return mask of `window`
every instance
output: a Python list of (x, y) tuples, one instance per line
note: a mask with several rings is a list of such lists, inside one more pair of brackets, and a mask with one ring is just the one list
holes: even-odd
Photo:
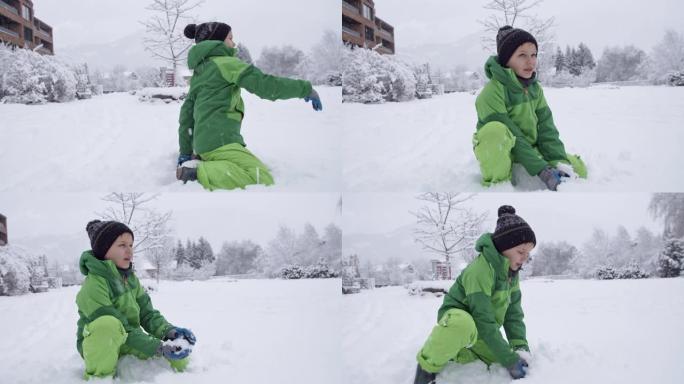
[(24, 27), (24, 40), (33, 42), (33, 33), (32, 29), (28, 28), (29, 27)]
[(368, 40), (373, 41), (374, 39), (374, 31), (373, 29), (366, 26), (365, 29), (365, 39)]
[(372, 10), (368, 5), (364, 4), (363, 5), (363, 16), (368, 19), (371, 20), (373, 19)]
[(30, 20), (30, 7), (29, 9), (26, 5), (22, 4), (22, 15), (24, 19), (29, 20)]

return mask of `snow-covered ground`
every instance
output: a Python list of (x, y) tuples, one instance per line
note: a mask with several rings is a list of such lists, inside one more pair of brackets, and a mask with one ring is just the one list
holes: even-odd
[[(645, 191), (684, 191), (684, 179), (675, 176), (681, 174), (680, 159), (681, 145), (684, 141), (684, 87), (666, 87), (644, 86), (619, 87), (602, 85), (588, 88), (545, 89), (545, 94), (567, 152), (581, 155), (588, 167), (589, 180), (574, 180), (559, 187), (559, 191)], [(477, 119), (474, 105), (476, 93), (454, 93), (422, 100), (374, 105), (347, 103), (342, 104), (343, 125), (343, 174), (346, 191), (395, 191), (439, 190), (482, 191), (479, 169), (472, 150), (472, 137)], [(529, 185), (514, 187), (508, 182), (485, 190), (498, 192), (528, 189)]]
[[(523, 306), (532, 356), (529, 375), (519, 383), (680, 383), (684, 374), (684, 366), (681, 361), (684, 351), (684, 337), (681, 331), (681, 320), (684, 316), (684, 278), (608, 281), (535, 279), (522, 282)], [(432, 296), (409, 296), (405, 288), (389, 287), (344, 296), (342, 303), (343, 323), (342, 334), (344, 382), (350, 384), (390, 384), (412, 383), (416, 366), (416, 355), (436, 322), (436, 313), (443, 299)], [(489, 373), (482, 362), (463, 365), (450, 363), (438, 377), (438, 384), (475, 383), (499, 384), (512, 382), (507, 372), (501, 365), (493, 365)]]
[[(0, 130), (0, 190), (43, 191), (110, 191), (114, 190), (143, 191), (201, 191), (202, 187), (196, 183), (183, 184), (175, 180), (175, 170), (178, 153), (178, 138), (177, 134), (180, 103), (141, 103), (136, 96), (124, 93), (93, 96), (92, 99), (59, 104), (33, 105), (0, 104), (1, 125)], [(339, 191), (342, 187), (339, 113), (341, 102), (341, 87), (317, 87), (325, 109), (321, 112), (314, 112), (310, 104), (300, 99), (270, 102), (243, 91), (246, 109), (242, 132), (249, 149), (273, 170), (276, 185), (272, 187), (255, 186), (248, 189), (299, 191)]]
[[(287, 281), (279, 280), (249, 280), (229, 281), (224, 279), (201, 282), (162, 282), (158, 291), (151, 293), (153, 304), (171, 323), (192, 329), (198, 340), (192, 354), (188, 371), (174, 374), (166, 361), (160, 358), (144, 361), (131, 357), (120, 359), (117, 383), (285, 383), (300, 384), (341, 383), (340, 344), (340, 287), (340, 279)], [(0, 296), (0, 328), (2, 332), (0, 352), (0, 383), (33, 383), (72, 384), (82, 381), (83, 362), (76, 349), (76, 331), (77, 311), (74, 298), (80, 287), (68, 287), (43, 293), (12, 297)]]

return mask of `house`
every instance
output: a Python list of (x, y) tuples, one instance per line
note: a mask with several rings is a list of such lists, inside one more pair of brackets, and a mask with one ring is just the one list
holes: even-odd
[(373, 0), (342, 0), (342, 38), (344, 43), (364, 48), (373, 49), (382, 54), (394, 54), (395, 50), (394, 27), (385, 21), (375, 15), (375, 8)]
[(54, 44), (53, 31), (52, 27), (43, 21), (35, 17), (33, 3), (31, 0), (0, 0), (0, 41), (16, 47), (32, 49), (40, 53), (45, 54), (54, 55)]

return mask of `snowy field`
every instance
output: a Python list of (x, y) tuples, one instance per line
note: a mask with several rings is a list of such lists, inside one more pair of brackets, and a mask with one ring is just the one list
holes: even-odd
[[(158, 291), (151, 293), (153, 303), (171, 323), (192, 329), (198, 339), (187, 372), (175, 374), (163, 358), (144, 361), (127, 356), (120, 360), (116, 383), (287, 383), (298, 384), (341, 383), (340, 344), (340, 279), (292, 281), (274, 280), (242, 280), (238, 281), (214, 280), (203, 282), (162, 282)], [(76, 349), (76, 323), (78, 316), (74, 299), (79, 287), (69, 287), (43, 293), (12, 297), (0, 296), (0, 327), (3, 331), (0, 359), (1, 383), (32, 383), (70, 384), (81, 382), (84, 364)]]
[[(681, 146), (684, 140), (684, 88), (645, 86), (619, 87), (603, 85), (589, 88), (545, 89), (545, 94), (567, 152), (581, 156), (588, 165), (589, 180), (575, 180), (559, 186), (559, 191), (663, 191), (684, 191), (684, 179), (675, 175), (681, 174)], [(474, 105), (476, 94), (454, 93), (428, 99), (376, 105), (345, 103), (341, 107), (344, 125), (343, 142), (343, 174), (346, 191), (392, 191), (441, 190), (482, 191), (479, 169), (472, 150), (472, 137), (477, 119)], [(492, 191), (528, 190), (534, 185), (523, 180), (516, 188), (507, 183), (486, 189)]]
[[(681, 359), (684, 354), (684, 337), (681, 331), (681, 320), (684, 316), (684, 278), (672, 279), (627, 280), (611, 281), (534, 279), (522, 282), (523, 306), (532, 356), (528, 377), (515, 383), (680, 383), (684, 372)], [(342, 303), (343, 323), (342, 333), (344, 382), (350, 384), (409, 384), (413, 382), (416, 365), (416, 355), (436, 322), (436, 313), (443, 299), (432, 296), (409, 296), (403, 287), (390, 287), (345, 296)], [(498, 384), (512, 382), (507, 371), (499, 365), (493, 365), (489, 373), (482, 362), (463, 365), (450, 363), (437, 378), (437, 384), (476, 383)]]
[[(0, 190), (43, 191), (202, 191), (202, 187), (196, 183), (183, 184), (174, 178), (178, 152), (178, 119), (181, 103), (143, 103), (138, 101), (138, 97), (124, 93), (94, 96), (92, 99), (59, 104), (33, 105), (0, 104), (0, 114), (3, 122), (0, 131)], [(246, 115), (241, 129), (248, 148), (268, 166), (272, 169), (276, 185), (271, 187), (253, 186), (248, 189), (300, 191), (338, 191), (342, 188), (339, 113), (341, 102), (341, 87), (316, 87), (321, 97), (324, 108), (323, 112), (314, 112), (310, 104), (298, 99), (273, 102), (261, 99), (244, 91)]]

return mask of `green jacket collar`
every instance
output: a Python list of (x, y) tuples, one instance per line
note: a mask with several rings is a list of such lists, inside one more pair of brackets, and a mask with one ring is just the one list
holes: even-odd
[(237, 52), (237, 48), (228, 48), (223, 41), (213, 40), (206, 40), (194, 45), (190, 50), (188, 54), (188, 67), (191, 69), (195, 69), (201, 62), (210, 57), (221, 56), (235, 56)]
[[(498, 61), (497, 56), (490, 56), (485, 65), (485, 73), (488, 78), (497, 80), (507, 88), (515, 92), (521, 93), (525, 90), (523, 86), (512, 69), (502, 66)], [(536, 72), (535, 73), (529, 83), (528, 88), (530, 91), (537, 86)]]
[(477, 241), (475, 247), (478, 252), (483, 255), (488, 262), (494, 269), (499, 279), (508, 279), (508, 272), (510, 268), (510, 263), (509, 259), (500, 254), (495, 247), (491, 238), (492, 234), (490, 233), (484, 233)]
[[(79, 263), (80, 270), (83, 275), (94, 274), (103, 277), (108, 280), (121, 280), (122, 274), (112, 260), (101, 260), (96, 258), (91, 250), (82, 252)], [(126, 271), (132, 271), (132, 264), (131, 267)]]

